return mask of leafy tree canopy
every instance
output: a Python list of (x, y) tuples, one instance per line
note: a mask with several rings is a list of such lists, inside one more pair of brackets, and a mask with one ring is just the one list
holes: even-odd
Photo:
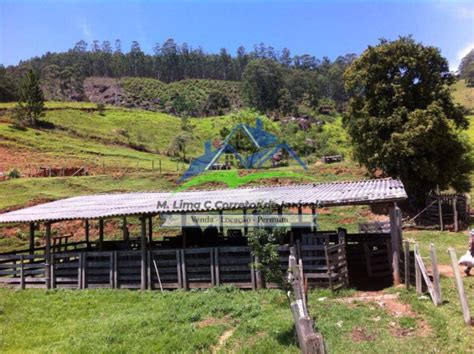
[(14, 118), (19, 125), (26, 125), (33, 126), (37, 125), (39, 118), (43, 115), (44, 107), (44, 99), (43, 92), (40, 86), (39, 77), (33, 70), (29, 70), (24, 76), (20, 84), (19, 91), (19, 101), (15, 110)]
[(443, 189), (452, 187), (460, 191), (467, 191), (470, 187), (469, 175), (473, 168), (473, 160), (470, 145), (460, 132), (469, 126), (460, 106), (455, 105), (450, 94), (449, 87), (454, 81), (454, 77), (450, 74), (448, 64), (437, 48), (426, 46), (416, 42), (410, 37), (401, 37), (394, 41), (381, 40), (379, 45), (368, 48), (346, 71), (344, 75), (346, 88), (351, 96), (344, 121), (353, 142), (355, 157), (374, 174), (379, 171), (389, 176), (401, 178), (412, 201), (416, 204), (423, 204), (427, 194), (438, 186)]
[(243, 74), (243, 82), (242, 86), (243, 90), (243, 94), (249, 105), (261, 111), (273, 110), (279, 108), (279, 100), (281, 95), (281, 91), (283, 87), (283, 77), (280, 65), (269, 59), (255, 59), (248, 64)]

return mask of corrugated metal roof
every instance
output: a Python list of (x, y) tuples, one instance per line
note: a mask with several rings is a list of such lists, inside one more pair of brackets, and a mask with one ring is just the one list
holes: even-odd
[(282, 206), (312, 205), (317, 206), (331, 206), (365, 204), (405, 200), (407, 196), (403, 185), (399, 180), (389, 179), (374, 179), (374, 180), (279, 186), (261, 186), (232, 189), (222, 189), (195, 191), (175, 192), (125, 193), (119, 194), (108, 194), (81, 196), (60, 200), (7, 213), (0, 215), (0, 223), (20, 223), (103, 218), (121, 216), (147, 214), (157, 214), (167, 212), (207, 211), (241, 209), (243, 205), (262, 203), (271, 203)]

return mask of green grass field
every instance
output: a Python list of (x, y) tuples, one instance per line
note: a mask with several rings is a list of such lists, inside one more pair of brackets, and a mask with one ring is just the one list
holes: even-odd
[(462, 105), (469, 111), (472, 113), (474, 112), (474, 87), (467, 87), (464, 80), (458, 80), (453, 86), (453, 96), (456, 102)]
[[(222, 352), (253, 353), (297, 353), (291, 316), (286, 295), (278, 290), (266, 290), (258, 292), (238, 290), (228, 287), (199, 291), (166, 291), (163, 295), (159, 291), (107, 290), (41, 290), (30, 289), (22, 291), (0, 288), (0, 350), (6, 353), (45, 352), (68, 353), (99, 352), (123, 353), (128, 352), (207, 352), (218, 349)], [(387, 353), (392, 352), (417, 353), (421, 352), (466, 353), (474, 350), (474, 328), (464, 326), (453, 278), (442, 275), (443, 306), (436, 308), (428, 298), (420, 298), (413, 290), (407, 291), (403, 288), (388, 288), (384, 293), (399, 294), (395, 309), (383, 301), (346, 303), (343, 299), (357, 294), (351, 289), (335, 293), (324, 290), (310, 292), (308, 298), (310, 312), (331, 353)], [(445, 265), (447, 245), (460, 250), (465, 249), (466, 235), (447, 233), (405, 232), (405, 238), (419, 240), (422, 256), (428, 256), (427, 247), (432, 241), (436, 246), (440, 263)], [(474, 297), (474, 277), (464, 279), (466, 291), (473, 311)]]

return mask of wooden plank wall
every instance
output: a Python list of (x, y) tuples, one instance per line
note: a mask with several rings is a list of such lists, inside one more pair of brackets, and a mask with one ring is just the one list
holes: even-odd
[[(254, 260), (248, 246), (231, 247), (176, 249), (147, 251), (147, 283), (149, 289), (182, 289), (205, 288), (226, 284), (231, 284), (239, 288), (250, 289), (256, 289), (258, 285), (256, 273), (251, 264)], [(51, 278), (50, 288), (125, 288), (136, 289), (141, 287), (141, 251), (115, 251), (113, 252), (73, 252), (53, 254), (51, 260), (50, 268)], [(9, 255), (0, 257), (0, 282), (13, 286), (26, 287), (40, 287), (47, 288), (46, 269), (47, 265), (44, 256), (32, 255)], [(281, 246), (280, 256), (283, 272), (287, 271), (285, 263), (289, 253), (289, 247)]]

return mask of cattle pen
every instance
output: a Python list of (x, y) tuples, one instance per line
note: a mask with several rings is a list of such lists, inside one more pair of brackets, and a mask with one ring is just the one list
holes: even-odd
[[(351, 278), (363, 277), (376, 282), (389, 279), (390, 283), (400, 283), (400, 252), (402, 243), (401, 212), (396, 203), (408, 198), (401, 181), (388, 178), (361, 181), (255, 187), (175, 192), (131, 193), (80, 196), (38, 205), (0, 215), (0, 224), (29, 224), (29, 248), (0, 254), (0, 283), (21, 288), (37, 287), (46, 288), (95, 288), (178, 289), (207, 288), (230, 283), (239, 288), (258, 289), (276, 285), (266, 282), (259, 270), (253, 267), (255, 259), (248, 244), (248, 235), (259, 226), (244, 221), (241, 227), (226, 227), (221, 223), (203, 230), (195, 225), (181, 227), (179, 235), (153, 239), (154, 221), (166, 219), (167, 215), (180, 215), (183, 219), (190, 213), (214, 213), (221, 217), (226, 210), (244, 217), (256, 211), (241, 205), (255, 205), (264, 201), (274, 205), (276, 215), (282, 215), (284, 210), (291, 210), (303, 220), (303, 209), (315, 217), (318, 208), (357, 205), (382, 204), (390, 210), (390, 232), (348, 233), (345, 229), (319, 230), (313, 225), (302, 222), (289, 225), (278, 247), (282, 270), (286, 273), (290, 247), (296, 247), (298, 260), (302, 261), (305, 284), (334, 289), (346, 285)], [(65, 235), (54, 235), (55, 222), (81, 221), (82, 225), (76, 232), (84, 237), (80, 242), (71, 242)], [(106, 240), (104, 221), (110, 219), (119, 220), (122, 224), (119, 231), (121, 239)], [(127, 217), (139, 217), (140, 223), (138, 235), (131, 235), (127, 227)], [(44, 230), (44, 246), (35, 247), (35, 239), (40, 228)], [(90, 231), (92, 224), (99, 229), (98, 240), (91, 240)]]

